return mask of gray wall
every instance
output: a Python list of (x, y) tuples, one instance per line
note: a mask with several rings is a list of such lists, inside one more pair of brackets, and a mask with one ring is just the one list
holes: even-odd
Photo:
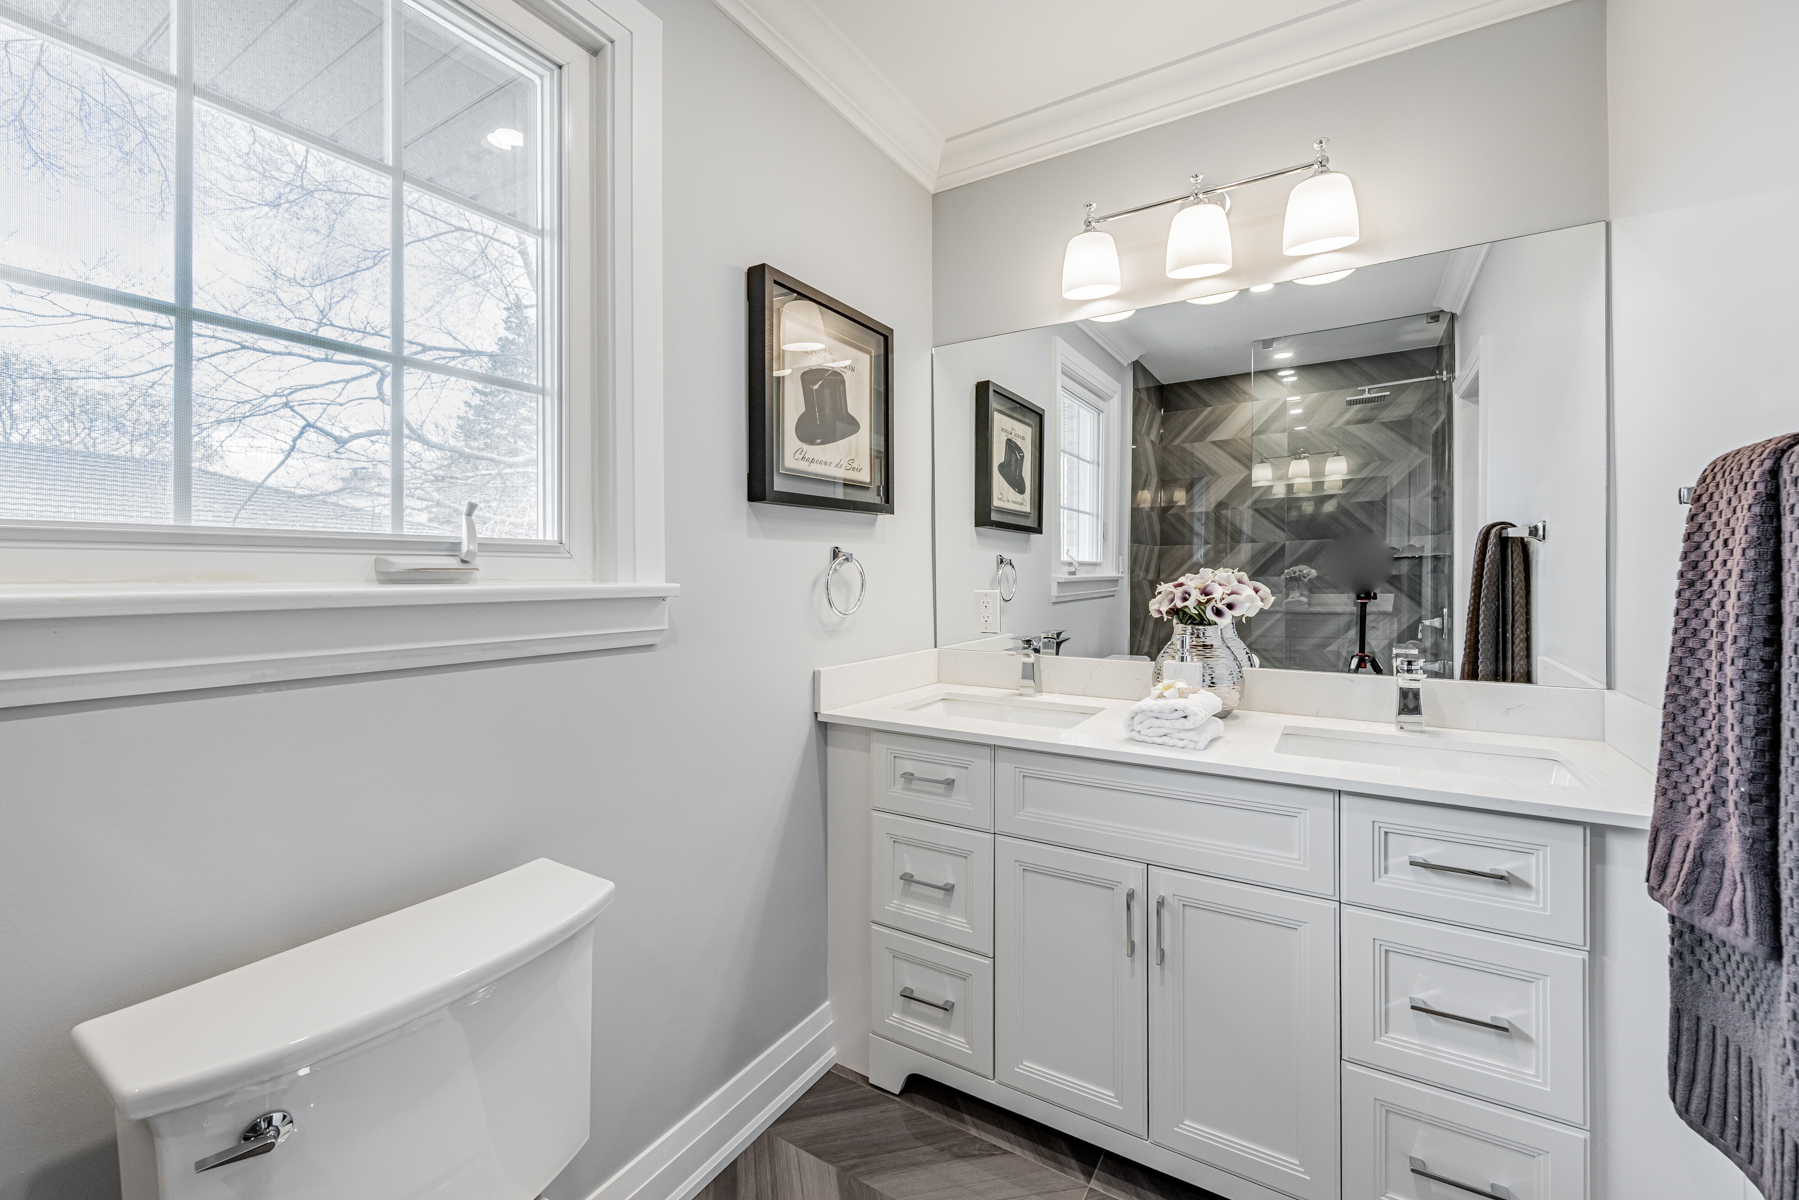
[[(73, 1024), (546, 855), (617, 881), (618, 892), (597, 933), (593, 1138), (549, 1195), (582, 1198), (826, 999), (822, 745), (809, 709), (812, 668), (931, 645), (929, 527), (929, 200), (924, 191), (704, 0), (648, 0), (666, 22), (666, 251), (669, 577), (684, 585), (667, 645), (653, 650), (53, 714), (11, 713), (0, 733), (0, 1199), (100, 1200), (117, 1190), (110, 1103), (68, 1039)], [(744, 268), (766, 259), (896, 328), (897, 514), (876, 519), (745, 503)], [(833, 543), (868, 561), (868, 604), (847, 623), (823, 609), (819, 584)], [(697, 722), (693, 696), (703, 689), (712, 717)], [(830, 164), (796, 177), (797, 163)]]
[[(935, 337), (938, 345), (1332, 269), (1394, 259), (1604, 219), (1607, 213), (1604, 7), (1599, 0), (1573, 2), (1334, 73), (935, 195)], [(1303, 161), (1317, 136), (1330, 136), (1334, 163), (1356, 183), (1363, 240), (1346, 250), (1298, 261), (1280, 251), (1280, 228), (1289, 185), (1276, 181), (1240, 191), (1231, 215), (1236, 269), (1224, 276), (1185, 282), (1165, 279), (1162, 257), (1171, 209), (1111, 223), (1123, 263), (1124, 292), (1104, 301), (1064, 302), (1059, 284), (1064, 245), (1079, 230), (1083, 203), (1094, 200), (1104, 212), (1178, 194), (1194, 170), (1219, 183)]]

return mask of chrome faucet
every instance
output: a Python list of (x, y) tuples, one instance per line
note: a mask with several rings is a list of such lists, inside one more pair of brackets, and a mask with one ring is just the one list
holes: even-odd
[(1041, 650), (1041, 645), (1038, 637), (1024, 636), (1017, 637), (1018, 651), (1021, 657), (1019, 685), (1018, 690), (1021, 696), (1034, 696), (1038, 694), (1037, 677), (1037, 657)]
[(1415, 642), (1393, 647), (1392, 656), (1394, 675), (1398, 688), (1396, 724), (1400, 730), (1423, 731), (1425, 726), (1422, 702), (1422, 685), (1426, 678), (1422, 650)]
[(1041, 654), (1059, 656), (1061, 646), (1072, 640), (1072, 635), (1068, 635), (1065, 630), (1060, 629), (1041, 632), (1038, 639)]

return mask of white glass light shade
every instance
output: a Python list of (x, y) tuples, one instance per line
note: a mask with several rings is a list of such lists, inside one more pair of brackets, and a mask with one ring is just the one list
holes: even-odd
[(1089, 229), (1069, 240), (1065, 254), (1062, 283), (1062, 294), (1065, 299), (1080, 300), (1103, 298), (1117, 293), (1120, 289), (1120, 266), (1114, 238), (1102, 231)]
[(1324, 473), (1326, 479), (1339, 479), (1347, 476), (1348, 470), (1346, 457), (1340, 452), (1335, 452), (1326, 461)]
[(1311, 471), (1309, 461), (1305, 456), (1298, 456), (1291, 460), (1288, 472), (1288, 479), (1296, 481), (1305, 480), (1309, 481), (1311, 477)]
[(1355, 272), (1353, 268), (1325, 273), (1317, 275), (1294, 279), (1293, 283), (1306, 286), (1317, 286), (1332, 283), (1340, 280)]
[(1259, 294), (1272, 290), (1276, 285), (1272, 283), (1265, 283), (1252, 286), (1249, 290), (1253, 293)]
[(1252, 484), (1268, 484), (1273, 482), (1273, 472), (1271, 464), (1265, 460), (1254, 464), (1252, 471)]
[(1132, 309), (1090, 318), (1094, 322), (1109, 323), (1122, 321), (1134, 316), (1137, 310)]
[(814, 302), (802, 299), (788, 302), (781, 310), (781, 348), (787, 351), (804, 352), (824, 349), (822, 313)]
[(1338, 172), (1326, 171), (1303, 180), (1290, 192), (1283, 232), (1283, 250), (1289, 256), (1309, 255), (1342, 248), (1359, 240), (1359, 215), (1350, 178)]
[(1199, 305), (1211, 305), (1223, 303), (1233, 298), (1240, 293), (1237, 289), (1229, 292), (1215, 294), (1199, 297), (1188, 298), (1187, 303)]
[(1166, 250), (1165, 269), (1168, 277), (1178, 279), (1202, 278), (1228, 271), (1232, 264), (1232, 248), (1227, 216), (1221, 205), (1200, 202), (1181, 209), (1175, 214), (1170, 227)]

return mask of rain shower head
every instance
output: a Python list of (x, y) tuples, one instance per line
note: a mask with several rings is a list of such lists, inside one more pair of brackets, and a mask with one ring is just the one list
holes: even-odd
[(1390, 392), (1383, 391), (1379, 392), (1364, 391), (1359, 394), (1350, 396), (1345, 399), (1345, 406), (1352, 406), (1379, 402), (1390, 396)]

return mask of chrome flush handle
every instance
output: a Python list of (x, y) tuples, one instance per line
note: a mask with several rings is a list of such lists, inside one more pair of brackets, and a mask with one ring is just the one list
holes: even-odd
[(269, 1153), (292, 1133), (296, 1127), (291, 1114), (281, 1110), (273, 1110), (258, 1117), (245, 1128), (238, 1143), (233, 1147), (198, 1160), (194, 1164), (195, 1173), (199, 1173)]

